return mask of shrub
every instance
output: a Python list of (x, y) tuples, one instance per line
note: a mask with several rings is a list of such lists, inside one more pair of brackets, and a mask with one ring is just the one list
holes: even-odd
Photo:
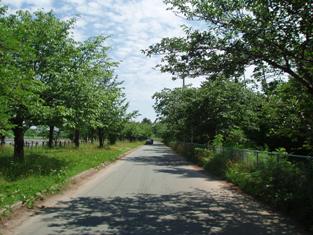
[(254, 161), (243, 161), (238, 155), (235, 149), (219, 148), (222, 141), (222, 137), (218, 135), (215, 139), (215, 151), (202, 148), (193, 148), (192, 145), (178, 144), (173, 145), (174, 150), (192, 160), (204, 168), (209, 172), (221, 177), (224, 177), (238, 186), (244, 191), (269, 204), (281, 210), (291, 214), (295, 218), (308, 226), (313, 231), (313, 177), (313, 161), (309, 160), (305, 162), (301, 161), (292, 162), (286, 158), (286, 150), (282, 148), (277, 150), (279, 154), (279, 158), (266, 154), (258, 164)]
[(221, 146), (223, 146), (224, 138), (222, 134), (219, 134), (215, 135), (213, 140), (212, 143), (213, 148), (223, 147)]
[(215, 153), (212, 158), (208, 161), (204, 167), (204, 168), (210, 172), (211, 172), (216, 175), (224, 178), (225, 176), (226, 170), (231, 161), (231, 159), (230, 155), (221, 153)]
[(269, 158), (268, 160), (260, 163), (259, 165), (255, 166), (248, 165), (243, 162), (238, 162), (228, 165), (226, 172), (226, 178), (237, 185), (246, 192), (269, 204), (286, 212), (292, 213), (293, 216), (299, 220), (305, 220), (307, 224), (312, 224), (313, 220), (313, 196), (312, 198), (313, 188), (312, 184), (313, 180), (312, 163), (304, 166), (301, 166), (290, 162), (286, 159), (282, 158), (278, 161), (273, 158)]
[(225, 143), (230, 146), (237, 146), (235, 147), (243, 146), (247, 144), (248, 140), (245, 134), (245, 133), (242, 129), (238, 128), (234, 128), (230, 129), (225, 139)]
[(194, 156), (196, 163), (200, 165), (200, 166), (204, 166), (211, 160), (213, 156), (213, 152), (207, 149), (203, 148), (195, 148), (194, 151), (194, 155), (196, 156)]

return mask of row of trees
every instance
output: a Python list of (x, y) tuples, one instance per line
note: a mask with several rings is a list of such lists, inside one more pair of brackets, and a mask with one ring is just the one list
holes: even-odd
[[(155, 94), (156, 103), (155, 108), (161, 121), (163, 135), (166, 139), (204, 142), (211, 140), (218, 134), (223, 135), (228, 144), (251, 144), (261, 146), (267, 145), (272, 148), (285, 147), (290, 151), (312, 154), (313, 139), (313, 105), (312, 101), (313, 89), (313, 28), (311, 22), (313, 15), (313, 5), (309, 0), (291, 1), (282, 1), (210, 0), (206, 1), (198, 0), (165, 0), (170, 9), (190, 20), (201, 22), (199, 29), (185, 26), (185, 37), (164, 38), (161, 42), (151, 46), (143, 52), (148, 56), (157, 55), (162, 55), (162, 63), (158, 65), (161, 71), (171, 73), (175, 79), (206, 77), (207, 81), (199, 89), (191, 88), (167, 90)], [(253, 74), (250, 81), (246, 79), (247, 71), (253, 69)]]
[(126, 124), (122, 132), (122, 137), (130, 141), (141, 140), (141, 141), (152, 137), (154, 134), (154, 130), (153, 128), (154, 126), (150, 119), (145, 118), (140, 122), (131, 121), (127, 123)]
[(172, 90), (166, 89), (154, 95), (155, 101), (155, 109), (159, 116), (158, 133), (165, 141), (177, 141), (201, 143), (207, 143), (212, 141), (218, 135), (226, 145), (232, 146), (251, 147), (267, 147), (273, 150), (280, 147), (284, 147), (290, 152), (305, 154), (313, 154), (313, 103), (312, 97), (300, 84), (293, 81), (275, 83), (271, 89), (266, 92), (262, 91), (256, 91), (248, 87), (245, 83), (220, 77), (215, 80), (206, 81), (200, 88), (193, 88), (189, 87), (181, 88), (177, 88)]
[(55, 127), (68, 129), (73, 131), (75, 145), (79, 147), (81, 130), (93, 132), (97, 132), (100, 146), (103, 146), (104, 138), (109, 138), (112, 143), (116, 140), (116, 136), (121, 130), (131, 114), (127, 114), (127, 103), (122, 89), (114, 76), (114, 69), (118, 65), (107, 56), (109, 48), (105, 46), (106, 37), (98, 36), (82, 42), (75, 41), (71, 33), (75, 20), (62, 20), (58, 18), (51, 12), (38, 11), (34, 13), (26, 11), (19, 11), (14, 14), (7, 14), (7, 7), (1, 6), (0, 11), (0, 134), (5, 135), (7, 130), (12, 130), (14, 134), (14, 159), (24, 159), (24, 132), (33, 125), (44, 125), (49, 127), (49, 145), (52, 146)]

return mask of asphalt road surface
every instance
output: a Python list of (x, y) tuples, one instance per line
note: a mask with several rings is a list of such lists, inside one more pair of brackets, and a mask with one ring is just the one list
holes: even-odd
[(240, 193), (225, 182), (213, 179), (174, 154), (170, 149), (161, 144), (156, 144), (152, 146), (145, 146), (100, 172), (91, 180), (66, 199), (56, 201), (53, 205), (38, 210), (19, 226), (15, 228), (14, 234), (33, 235), (58, 234), (112, 234), (151, 235), (156, 234), (183, 235), (192, 234), (196, 235), (207, 234), (251, 234), (255, 235), (262, 234), (305, 234), (288, 220), (279, 214), (270, 211), (247, 196)]

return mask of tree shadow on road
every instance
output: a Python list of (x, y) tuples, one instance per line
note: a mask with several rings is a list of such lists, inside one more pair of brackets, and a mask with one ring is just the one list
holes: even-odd
[(182, 158), (177, 156), (173, 154), (164, 154), (161, 156), (154, 155), (146, 156), (139, 156), (127, 158), (123, 159), (123, 161), (136, 162), (134, 163), (146, 165), (167, 166), (178, 166), (191, 165), (187, 161)]
[[(140, 165), (147, 166), (158, 166), (153, 170), (156, 172), (169, 174), (173, 174), (179, 177), (188, 178), (201, 178), (209, 180), (208, 174), (204, 169), (200, 168), (196, 169), (191, 167), (191, 163), (187, 161), (183, 158), (173, 153), (166, 152), (161, 155), (148, 155), (131, 157), (123, 159), (122, 161), (133, 162)], [(209, 175), (210, 179), (216, 179), (216, 177)]]
[(149, 235), (160, 234), (165, 235), (185, 235), (218, 234), (222, 235), (233, 234), (297, 234), (292, 226), (289, 222), (282, 219), (277, 215), (264, 212), (259, 206), (248, 201), (241, 197), (237, 198), (235, 197), (229, 198), (229, 195), (217, 195), (199, 190), (166, 195), (156, 195), (144, 194), (125, 197), (114, 197), (106, 199), (95, 197), (82, 197), (69, 201), (61, 202), (54, 207), (41, 209), (37, 214), (44, 215), (44, 221), (48, 222), (48, 227), (53, 230), (53, 234), (69, 232), (72, 234), (94, 234)]

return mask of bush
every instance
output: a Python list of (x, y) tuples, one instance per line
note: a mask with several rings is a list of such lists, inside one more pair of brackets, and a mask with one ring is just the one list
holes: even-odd
[(197, 148), (193, 151), (195, 152), (195, 156), (196, 162), (210, 172), (218, 176), (223, 177), (225, 176), (226, 169), (228, 164), (231, 160), (231, 155), (226, 153), (214, 153), (212, 150)]
[(231, 129), (230, 129), (225, 139), (225, 143), (230, 146), (234, 146), (238, 147), (241, 146), (245, 146), (247, 144), (248, 140), (246, 136), (244, 131), (242, 129), (238, 128), (233, 128)]
[(238, 162), (228, 165), (226, 172), (226, 178), (241, 188), (241, 189), (263, 201), (266, 202), (279, 209), (292, 214), (297, 219), (308, 224), (313, 224), (313, 188), (312, 181), (313, 183), (312, 163), (304, 166), (294, 164), (282, 158), (278, 163), (274, 158), (269, 158), (268, 161), (265, 161), (256, 166), (247, 165), (243, 162)]
[(176, 152), (185, 157), (189, 160), (193, 162), (196, 162), (194, 150), (194, 148), (192, 144), (174, 143), (170, 143), (169, 146)]
[(225, 173), (228, 165), (230, 164), (231, 160), (230, 156), (226, 154), (218, 153), (220, 154), (214, 154), (214, 155), (207, 163), (204, 167), (205, 169), (214, 174), (223, 178), (225, 177)]
[(205, 166), (211, 159), (213, 156), (213, 152), (207, 149), (201, 148), (195, 148), (194, 151), (195, 159), (198, 165), (199, 164), (201, 166)]
[[(278, 150), (280, 154), (279, 162), (276, 157), (268, 156), (257, 164), (246, 161), (242, 161), (241, 158), (236, 157), (236, 151), (233, 149), (223, 149), (223, 152), (217, 147), (214, 151), (202, 148), (194, 148), (189, 144), (172, 144), (173, 149), (177, 152), (203, 167), (209, 172), (221, 177), (225, 178), (237, 185), (244, 191), (269, 204), (281, 210), (291, 214), (295, 218), (308, 226), (313, 231), (313, 178), (313, 162), (309, 160), (305, 162), (292, 162), (283, 156), (287, 152), (283, 149)], [(220, 147), (221, 139), (219, 136), (216, 140), (216, 145)]]

